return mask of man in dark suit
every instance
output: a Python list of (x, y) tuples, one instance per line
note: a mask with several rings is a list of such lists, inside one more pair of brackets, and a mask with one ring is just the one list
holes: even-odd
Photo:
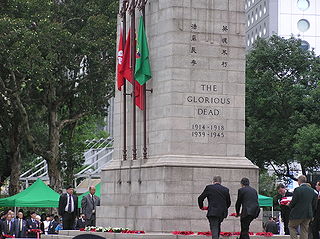
[(280, 204), (281, 214), (281, 218), (283, 222), (284, 226), (284, 229), (285, 235), (290, 235), (289, 229), (288, 227), (290, 211), (291, 210), (289, 206), (287, 205), (281, 205), (280, 202), (283, 197), (292, 197), (293, 195), (293, 193), (289, 192), (286, 188), (284, 184), (280, 183), (277, 187), (277, 190), (279, 194), (278, 198), (279, 206)]
[(15, 237), (18, 238), (25, 238), (26, 236), (27, 227), (27, 223), (23, 218), (23, 212), (19, 211), (17, 216), (19, 217), (14, 220), (15, 232)]
[(206, 197), (208, 201), (208, 208), (207, 217), (209, 221), (210, 227), (212, 234), (212, 239), (218, 239), (220, 235), (220, 229), (222, 221), (227, 217), (228, 213), (228, 209), (231, 204), (229, 189), (221, 185), (221, 176), (214, 176), (212, 185), (207, 185), (203, 192), (198, 198), (198, 204), (200, 209), (204, 210), (203, 202)]
[(94, 186), (90, 186), (89, 189), (89, 194), (83, 197), (81, 202), (82, 208), (82, 212), (85, 216), (86, 224), (86, 226), (95, 226), (96, 224), (96, 207), (99, 206), (100, 206), (100, 199), (99, 197), (95, 195), (96, 190)]
[[(13, 236), (15, 232), (15, 228), (14, 223), (12, 216), (11, 212), (10, 214), (9, 212), (6, 217), (6, 220), (2, 222), (2, 235), (8, 235)], [(5, 238), (7, 237), (2, 236)]]
[(269, 217), (269, 219), (265, 224), (265, 231), (268, 232), (275, 234), (279, 234), (279, 229), (277, 224), (273, 217)]
[(74, 190), (72, 186), (68, 186), (66, 190), (67, 192), (61, 195), (59, 199), (59, 209), (58, 207), (59, 214), (62, 218), (63, 228), (65, 230), (73, 230), (75, 225), (75, 220), (77, 216), (78, 208), (78, 200), (77, 196), (73, 195)]
[(35, 232), (30, 231), (32, 230), (36, 230), (40, 229), (40, 224), (36, 219), (37, 214), (35, 212), (31, 212), (30, 214), (31, 218), (29, 219), (27, 219), (27, 226), (28, 234), (28, 238), (35, 238), (37, 237), (37, 233)]
[(85, 228), (86, 227), (86, 223), (85, 216), (83, 213), (79, 215), (81, 216), (77, 219), (75, 229), (78, 230), (82, 228)]
[(297, 229), (300, 225), (300, 239), (308, 239), (309, 224), (314, 215), (316, 209), (317, 203), (317, 195), (311, 187), (306, 184), (307, 180), (306, 176), (302, 175), (298, 177), (298, 182), (299, 186), (294, 191), (292, 200), (289, 205), (291, 209), (289, 220), (289, 225), (290, 235), (291, 239), (297, 239)]
[(320, 194), (319, 196), (320, 190), (320, 181), (316, 182), (315, 188), (317, 192), (317, 206), (316, 210), (312, 224), (312, 229), (313, 239), (320, 239), (319, 237), (320, 223)]
[[(241, 230), (240, 239), (249, 239), (249, 230), (250, 224), (253, 220), (259, 216), (260, 208), (259, 208), (257, 191), (253, 188), (249, 186), (250, 182), (248, 178), (242, 178), (241, 182), (241, 187), (238, 191), (238, 196), (235, 207), (236, 209), (237, 216), (240, 216)], [(240, 213), (240, 208), (242, 208), (241, 211), (241, 215)]]

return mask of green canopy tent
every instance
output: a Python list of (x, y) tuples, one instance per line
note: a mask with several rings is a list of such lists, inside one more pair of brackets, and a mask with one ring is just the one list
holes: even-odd
[[(88, 191), (84, 193), (79, 196), (78, 197), (78, 207), (81, 208), (81, 202), (83, 197), (89, 194), (89, 191)], [(95, 195), (99, 197), (101, 196), (101, 185), (100, 183), (95, 186), (96, 190), (96, 191)]]
[(271, 207), (272, 211), (272, 217), (273, 215), (273, 199), (274, 198), (261, 195), (258, 195), (258, 202), (260, 207)]
[(48, 186), (40, 179), (37, 179), (31, 186), (27, 188), (23, 191), (13, 196), (1, 199), (0, 200), (0, 206), (9, 207), (42, 207), (49, 208), (58, 207), (59, 197), (60, 195), (53, 190)]

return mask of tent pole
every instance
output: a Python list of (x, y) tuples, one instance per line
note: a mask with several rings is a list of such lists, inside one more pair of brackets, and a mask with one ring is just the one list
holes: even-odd
[(16, 217), (17, 215), (17, 207), (15, 206), (14, 209), (14, 213)]
[(274, 217), (274, 209), (272, 205), (272, 217)]

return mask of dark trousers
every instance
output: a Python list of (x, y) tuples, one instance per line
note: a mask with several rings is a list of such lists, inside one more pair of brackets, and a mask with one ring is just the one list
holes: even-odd
[(320, 239), (319, 236), (320, 222), (320, 218), (314, 218), (313, 222), (311, 223), (311, 227), (313, 238), (314, 239)]
[(70, 213), (66, 212), (65, 212), (62, 218), (63, 228), (63, 230), (74, 230), (76, 216), (75, 212)]
[(289, 218), (284, 218), (283, 221), (284, 227), (284, 231), (285, 235), (290, 235), (289, 227), (288, 226), (289, 222)]
[(241, 217), (240, 221), (241, 225), (241, 230), (240, 239), (247, 239), (251, 238), (249, 236), (249, 231), (250, 223), (253, 221), (254, 217), (249, 215), (244, 217)]
[(23, 231), (19, 231), (17, 235), (14, 236), (17, 238), (25, 238), (26, 237), (26, 233)]
[(223, 221), (223, 218), (217, 217), (209, 217), (211, 216), (207, 217), (209, 221), (211, 233), (212, 233), (212, 239), (217, 239), (219, 238), (221, 229), (220, 229), (222, 221)]
[(86, 222), (86, 226), (96, 226), (96, 215), (94, 214), (92, 214), (90, 218), (87, 218), (85, 224)]

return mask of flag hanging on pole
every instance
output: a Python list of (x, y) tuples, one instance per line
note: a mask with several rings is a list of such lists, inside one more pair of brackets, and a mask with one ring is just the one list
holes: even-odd
[[(123, 68), (122, 69), (124, 78), (126, 78), (132, 85), (134, 76), (133, 74), (133, 70), (130, 67), (130, 55), (131, 57), (130, 50), (130, 28), (128, 34), (124, 51), (122, 64)], [(134, 89), (136, 100), (136, 106), (138, 106), (142, 111), (144, 108), (143, 99), (144, 93), (143, 88), (136, 80), (135, 85), (135, 91)]]
[(123, 39), (122, 26), (120, 29), (119, 45), (118, 48), (118, 52), (117, 59), (118, 57), (117, 74), (117, 87), (120, 92), (121, 90), (121, 88), (124, 84), (123, 66), (123, 58), (124, 54), (123, 43)]
[(136, 56), (135, 77), (136, 81), (137, 81), (142, 85), (146, 83), (152, 76), (151, 74), (151, 70), (149, 58), (149, 53), (147, 39), (144, 27), (144, 23), (143, 18), (141, 15), (140, 19), (138, 37), (137, 41)]

